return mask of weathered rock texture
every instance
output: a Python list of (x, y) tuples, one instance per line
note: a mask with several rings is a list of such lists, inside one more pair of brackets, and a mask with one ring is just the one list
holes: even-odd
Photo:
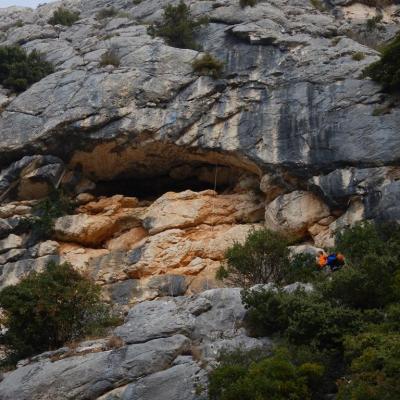
[(206, 366), (212, 364), (222, 349), (241, 347), (245, 349), (269, 348), (270, 340), (249, 338), (242, 326), (245, 310), (241, 302), (240, 289), (214, 289), (192, 297), (166, 298), (162, 300), (144, 302), (131, 309), (123, 325), (115, 329), (114, 334), (123, 339), (122, 347), (110, 348), (111, 339), (82, 343), (75, 349), (64, 348), (38, 356), (29, 362), (21, 362), (19, 368), (4, 375), (0, 385), (0, 399), (5, 400), (64, 400), (68, 399), (103, 400), (133, 399), (160, 400), (199, 400), (207, 398), (206, 394), (207, 375)]
[[(326, 205), (335, 219), (346, 212), (353, 201), (358, 200), (362, 211), (357, 213), (358, 218), (399, 219), (398, 161), (400, 156), (400, 114), (390, 98), (381, 92), (380, 86), (360, 76), (363, 68), (378, 58), (372, 42), (392, 38), (399, 23), (398, 5), (389, 6), (381, 11), (383, 18), (374, 31), (368, 30), (366, 21), (379, 11), (353, 1), (334, 1), (321, 13), (307, 1), (275, 0), (242, 9), (236, 0), (216, 1), (187, 1), (194, 16), (208, 16), (211, 23), (200, 31), (198, 39), (202, 46), (225, 63), (224, 77), (218, 80), (195, 75), (190, 64), (199, 55), (197, 51), (169, 47), (159, 38), (151, 38), (146, 32), (147, 24), (159, 20), (167, 0), (149, 0), (134, 4), (129, 0), (116, 0), (112, 5), (123, 12), (111, 18), (96, 21), (96, 12), (109, 5), (106, 0), (66, 0), (39, 7), (36, 11), (14, 8), (0, 10), (0, 45), (20, 43), (28, 50), (38, 49), (56, 66), (56, 71), (18, 96), (2, 90), (0, 122), (0, 167), (6, 168), (0, 176), (0, 196), (13, 191), (21, 198), (31, 198), (44, 193), (49, 184), (59, 180), (65, 167), (77, 169), (67, 178), (79, 193), (92, 184), (86, 178), (96, 181), (128, 177), (151, 179), (159, 177), (213, 179), (201, 169), (217, 164), (230, 170), (251, 172), (261, 179), (268, 203), (272, 201), (269, 214), (275, 224), (281, 217), (273, 215), (286, 200), (297, 202), (304, 211), (304, 197), (290, 192), (310, 191), (326, 203), (308, 222), (309, 210), (297, 221), (286, 220), (285, 227), (330, 240), (333, 221), (316, 221), (314, 217), (327, 214)], [(60, 4), (80, 12), (80, 20), (71, 27), (51, 26), (46, 22)], [(101, 55), (112, 48), (121, 60), (119, 68), (99, 66)], [(353, 59), (352, 55), (361, 52), (365, 57), (360, 61)]]
[[(53, 239), (32, 245), (32, 236), (27, 232), (18, 235), (11, 233), (0, 241), (0, 288), (16, 283), (22, 276), (33, 270), (40, 270), (50, 261), (68, 261), (79, 270), (87, 274), (104, 287), (104, 295), (115, 303), (125, 307), (131, 303), (160, 296), (176, 296), (188, 293), (196, 293), (216, 286), (215, 273), (223, 260), (226, 249), (236, 241), (244, 241), (249, 232), (261, 226), (264, 216), (264, 201), (261, 193), (247, 192), (219, 194), (211, 190), (196, 192), (188, 190), (178, 193), (168, 192), (153, 202), (140, 202), (137, 198), (118, 195), (94, 200), (92, 196), (81, 196), (93, 200), (78, 207), (73, 214), (55, 219)], [(28, 214), (19, 217), (24, 218), (32, 212), (32, 208), (16, 202), (0, 208), (3, 216), (14, 215), (17, 211)]]
[[(204, 49), (225, 63), (224, 74), (219, 80), (193, 74), (192, 62), (200, 55), (198, 51), (170, 47), (161, 39), (148, 36), (147, 25), (162, 18), (162, 7), (176, 0), (112, 0), (61, 0), (32, 10), (27, 8), (0, 9), (0, 45), (20, 44), (29, 51), (37, 49), (56, 67), (54, 72), (18, 96), (0, 87), (0, 289), (17, 282), (28, 272), (41, 269), (50, 261), (68, 261), (102, 285), (105, 297), (129, 312), (125, 323), (113, 332), (124, 339), (123, 347), (111, 349), (106, 340), (82, 344), (76, 349), (65, 348), (39, 356), (4, 375), (0, 385), (1, 400), (125, 399), (160, 400), (199, 400), (205, 397), (206, 372), (199, 361), (213, 363), (221, 348), (256, 347), (267, 344), (247, 336), (241, 325), (244, 313), (238, 289), (215, 289), (215, 272), (223, 260), (225, 249), (235, 241), (243, 241), (249, 232), (263, 225), (299, 236), (317, 246), (332, 246), (335, 231), (363, 219), (400, 220), (400, 112), (395, 100), (382, 92), (380, 86), (361, 76), (363, 68), (379, 58), (375, 45), (394, 36), (399, 23), (399, 5), (388, 6), (379, 11), (351, 0), (331, 0), (323, 13), (306, 0), (273, 0), (241, 9), (238, 0), (186, 1), (195, 17), (208, 16), (211, 23), (199, 31), (197, 39)], [(26, 223), (35, 211), (37, 200), (60, 186), (73, 195), (78, 205), (73, 214), (56, 219), (52, 239), (40, 242)], [(48, 25), (48, 20), (59, 5), (80, 12), (80, 20), (70, 27)], [(110, 49), (120, 58), (120, 67), (100, 66), (101, 56)], [(95, 13), (111, 4), (120, 12), (114, 17), (98, 20)], [(380, 12), (383, 18), (372, 32), (367, 20)], [(301, 249), (315, 252), (315, 248), (305, 244)], [(352, 56), (363, 52), (360, 62)]]

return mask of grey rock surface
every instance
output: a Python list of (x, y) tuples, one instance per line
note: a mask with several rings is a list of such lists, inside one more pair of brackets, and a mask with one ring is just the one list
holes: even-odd
[(79, 355), (53, 362), (49, 361), (41, 361), (19, 368), (13, 372), (6, 374), (0, 385), (0, 397), (5, 400), (13, 400), (17, 398), (21, 400), (42, 399), (94, 399), (108, 390), (112, 389), (114, 385), (120, 385), (143, 376), (165, 369), (180, 354), (187, 350), (189, 345), (189, 340), (180, 334), (170, 337), (124, 347), (112, 351), (89, 353), (81, 356)]
[[(146, 32), (146, 24), (160, 20), (163, 8), (170, 0), (150, 0), (136, 4), (126, 0), (112, 2), (120, 13), (110, 19), (96, 20), (96, 13), (109, 4), (106, 0), (64, 0), (58, 3), (44, 5), (35, 10), (14, 7), (0, 11), (0, 45), (20, 43), (28, 50), (38, 49), (56, 66), (55, 72), (5, 104), (0, 113), (0, 167), (7, 168), (11, 163), (41, 154), (52, 154), (71, 167), (78, 167), (94, 180), (111, 179), (134, 172), (135, 176), (148, 177), (165, 175), (175, 167), (197, 162), (235, 166), (261, 174), (278, 172), (283, 179), (280, 183), (283, 192), (307, 188), (325, 197), (329, 204), (345, 211), (350, 196), (361, 196), (366, 203), (366, 216), (397, 219), (398, 209), (394, 203), (384, 213), (382, 207), (370, 206), (377, 191), (396, 196), (397, 186), (390, 184), (398, 180), (387, 170), (398, 163), (400, 155), (400, 115), (395, 105), (385, 113), (373, 112), (392, 102), (379, 85), (361, 77), (362, 69), (379, 57), (367, 37), (386, 40), (393, 36), (399, 21), (398, 6), (384, 11), (386, 16), (373, 33), (366, 31), (367, 16), (374, 11), (358, 4), (358, 8), (351, 8), (354, 2), (338, 1), (332, 3), (332, 9), (320, 12), (310, 4), (289, 0), (275, 0), (240, 9), (237, 0), (230, 0), (218, 3), (187, 1), (194, 16), (209, 16), (211, 23), (199, 32), (198, 39), (203, 47), (225, 63), (225, 74), (219, 81), (193, 74), (191, 63), (200, 54), (196, 51), (169, 47), (159, 38), (151, 38)], [(80, 20), (70, 27), (52, 26), (46, 23), (59, 4), (80, 12)], [(119, 68), (99, 66), (101, 55), (112, 48), (121, 60)], [(362, 52), (365, 57), (358, 62), (351, 55)], [(0, 177), (0, 189), (11, 184)], [(46, 175), (47, 167), (34, 175)], [(108, 161), (97, 163), (99, 157)]]
[(240, 298), (240, 289), (212, 289), (199, 295), (188, 297), (174, 297), (140, 303), (129, 311), (124, 324), (114, 330), (113, 335), (122, 337), (124, 344), (121, 348), (107, 350), (107, 339), (81, 343), (76, 349), (64, 348), (39, 355), (30, 360), (24, 360), (16, 370), (4, 374), (4, 378), (0, 383), (0, 398), (6, 400), (37, 400), (94, 399), (109, 400), (113, 399), (172, 400), (199, 400), (206, 399), (207, 365), (213, 364), (222, 350), (233, 350), (239, 347), (247, 349), (269, 349), (272, 343), (267, 339), (259, 339), (248, 337), (242, 326), (245, 311)]

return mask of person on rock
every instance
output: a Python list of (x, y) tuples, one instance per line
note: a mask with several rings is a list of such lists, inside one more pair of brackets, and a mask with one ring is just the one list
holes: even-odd
[(324, 252), (326, 251), (321, 250), (318, 252), (317, 259), (317, 264), (319, 268), (320, 269), (322, 270), (327, 265), (328, 261), (328, 255)]
[(330, 268), (331, 271), (334, 272), (340, 269), (344, 266), (345, 262), (345, 258), (343, 254), (339, 252), (338, 253), (334, 253), (330, 254), (327, 258), (327, 264)]

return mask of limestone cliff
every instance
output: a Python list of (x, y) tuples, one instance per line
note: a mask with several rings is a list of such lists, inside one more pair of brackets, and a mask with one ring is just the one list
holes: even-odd
[[(174, 48), (147, 34), (148, 25), (162, 18), (162, 8), (174, 0), (63, 0), (33, 9), (23, 8), (0, 9), (0, 46), (18, 44), (28, 50), (38, 49), (56, 70), (19, 95), (0, 87), (0, 289), (16, 282), (29, 271), (42, 269), (50, 260), (67, 261), (102, 285), (104, 295), (127, 315), (126, 322), (113, 333), (124, 338), (120, 348), (112, 348), (108, 339), (82, 343), (77, 349), (64, 348), (21, 363), (16, 371), (5, 374), (0, 384), (0, 399), (99, 399), (199, 400), (206, 395), (200, 390), (206, 382), (206, 370), (197, 358), (212, 364), (221, 348), (240, 345), (251, 348), (267, 344), (248, 337), (241, 326), (244, 313), (238, 289), (217, 288), (214, 276), (228, 246), (244, 239), (250, 230), (264, 226), (299, 236), (306, 245), (332, 246), (336, 230), (363, 219), (400, 220), (400, 106), (374, 82), (361, 76), (364, 68), (378, 58), (376, 44), (394, 37), (400, 20), (400, 6), (391, 5), (379, 10), (351, 0), (330, 0), (317, 7), (307, 0), (283, 0), (259, 1), (255, 7), (240, 8), (238, 0), (186, 1), (194, 17), (208, 16), (210, 23), (201, 29), (197, 38), (202, 47), (224, 63), (224, 72), (219, 80), (193, 73), (192, 62), (202, 54), (198, 51)], [(73, 196), (74, 208), (70, 214), (54, 219), (54, 233), (46, 241), (35, 237), (26, 221), (34, 215), (38, 201), (60, 186)], [(48, 25), (48, 20), (59, 5), (80, 12), (80, 19), (70, 27)], [(101, 66), (101, 57), (110, 49), (120, 58), (119, 66)], [(96, 13), (111, 5), (119, 11), (112, 17), (97, 20)], [(366, 22), (377, 14), (382, 15), (376, 28)]]

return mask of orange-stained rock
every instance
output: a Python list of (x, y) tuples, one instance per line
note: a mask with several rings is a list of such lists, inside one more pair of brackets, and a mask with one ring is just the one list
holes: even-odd
[(105, 249), (95, 249), (82, 247), (81, 245), (73, 243), (60, 243), (59, 252), (60, 258), (62, 262), (68, 262), (72, 264), (76, 268), (82, 272), (88, 272), (88, 264), (91, 259), (108, 254), (110, 252)]
[(260, 225), (252, 224), (244, 224), (240, 225), (222, 225), (211, 228), (209, 225), (203, 225), (186, 231), (182, 229), (171, 229), (149, 237), (143, 245), (139, 260), (126, 268), (126, 272), (129, 278), (141, 278), (146, 276), (170, 273), (177, 273), (185, 275), (194, 275), (206, 269), (217, 261), (223, 260), (226, 249), (236, 241), (242, 242), (252, 229), (256, 229)]
[(124, 208), (136, 208), (139, 204), (139, 200), (134, 197), (125, 197), (122, 195), (117, 195), (110, 197), (105, 197), (101, 198), (97, 201), (93, 201), (86, 204), (82, 206), (77, 211), (81, 213), (93, 214), (106, 213), (108, 212), (115, 213)]
[(131, 249), (139, 242), (148, 235), (147, 231), (141, 227), (136, 227), (127, 231), (116, 237), (109, 240), (106, 244), (106, 248), (110, 250), (127, 250)]
[(144, 214), (143, 224), (150, 234), (158, 233), (169, 229), (178, 228), (187, 228), (202, 224), (214, 225), (240, 223), (246, 223), (257, 222), (263, 219), (264, 207), (264, 203), (262, 197), (258, 197), (253, 193), (248, 193), (225, 195), (217, 195), (217, 193), (211, 190), (196, 192), (187, 190), (179, 193), (168, 192), (154, 202)]
[(124, 197), (121, 195), (117, 195), (109, 198), (103, 198), (95, 202), (91, 202), (80, 207), (77, 211), (80, 214), (72, 215), (68, 215), (57, 219), (54, 226), (55, 237), (62, 241), (75, 242), (86, 246), (99, 247), (106, 241), (112, 239), (115, 235), (141, 225), (141, 217), (145, 209), (138, 207), (139, 201), (135, 198)]
[(308, 229), (317, 222), (329, 216), (330, 212), (329, 207), (317, 196), (311, 192), (301, 191), (295, 191), (279, 196), (267, 205), (265, 215), (265, 224), (269, 229), (280, 231), (291, 234), (308, 235)]

